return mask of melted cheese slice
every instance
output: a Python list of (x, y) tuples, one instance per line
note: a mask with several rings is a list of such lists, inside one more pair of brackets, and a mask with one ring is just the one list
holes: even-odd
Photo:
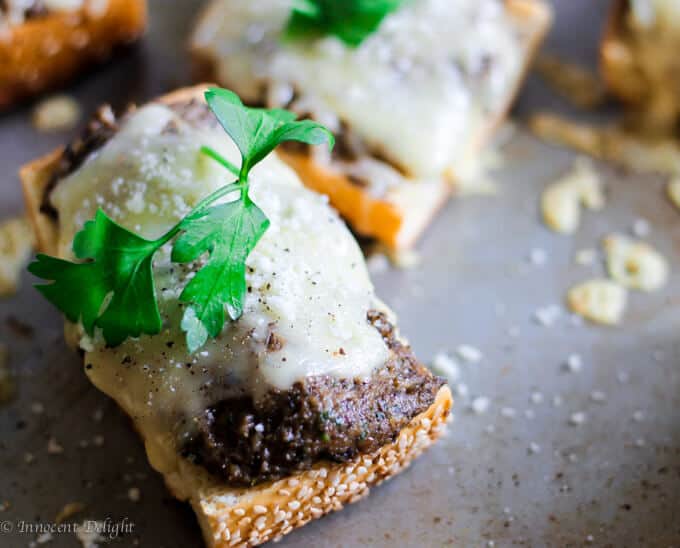
[(340, 119), (371, 149), (378, 151), (415, 178), (440, 177), (450, 171), (467, 150), (491, 113), (500, 110), (521, 69), (522, 48), (518, 31), (500, 0), (416, 0), (405, 3), (400, 9), (386, 17), (380, 27), (357, 48), (351, 48), (332, 35), (310, 43), (284, 41), (281, 36), (291, 12), (292, 0), (217, 0), (196, 32), (193, 44), (218, 60), (218, 80), (226, 83), (249, 101), (259, 101), (262, 88), (269, 86), (270, 106), (286, 105), (296, 92), (292, 107), (299, 112), (307, 112), (332, 129), (340, 129)]
[[(176, 440), (191, 430), (190, 419), (208, 406), (228, 396), (251, 394), (256, 398), (271, 388), (285, 389), (311, 375), (331, 375), (339, 377), (366, 377), (390, 355), (379, 333), (366, 321), (367, 310), (379, 306), (358, 245), (323, 197), (304, 189), (293, 172), (272, 155), (255, 168), (251, 176), (251, 195), (272, 223), (247, 261), (249, 291), (241, 319), (226, 324), (221, 334), (194, 355), (188, 354), (179, 325), (182, 313), (177, 297), (193, 273), (192, 266), (172, 264), (169, 259), (169, 249), (163, 249), (155, 258), (156, 287), (164, 325), (161, 334), (130, 339), (117, 348), (106, 348), (100, 337), (90, 338), (71, 328), (85, 352), (86, 371), (93, 383), (120, 403), (143, 432), (152, 464), (161, 471), (169, 471), (176, 459)], [(54, 189), (51, 200), (60, 213), (60, 254), (69, 258), (73, 236), (100, 207), (118, 223), (148, 238), (158, 237), (184, 215), (198, 200), (230, 181), (231, 175), (214, 161), (199, 153), (200, 145), (212, 146), (237, 166), (240, 161), (236, 147), (222, 130), (199, 130), (189, 127), (165, 106), (149, 105), (139, 110), (127, 120), (118, 134)], [(171, 121), (179, 130), (164, 132)], [(279, 345), (266, 344), (274, 333)]]

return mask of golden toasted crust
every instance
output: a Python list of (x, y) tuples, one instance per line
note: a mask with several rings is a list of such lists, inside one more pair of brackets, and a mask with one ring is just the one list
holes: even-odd
[[(305, 184), (318, 192), (328, 195), (332, 204), (359, 234), (377, 239), (391, 249), (402, 249), (412, 247), (452, 192), (451, 181), (442, 180), (429, 186), (426, 192), (417, 193), (395, 191), (388, 197), (376, 197), (350, 180), (347, 176), (329, 166), (317, 163), (311, 156), (280, 151), (280, 156), (296, 170)], [(472, 150), (480, 150), (489, 142), (497, 128), (502, 124), (518, 92), (534, 56), (552, 21), (552, 11), (542, 0), (506, 0), (506, 4), (521, 31), (526, 42), (526, 52), (522, 71), (514, 86), (509, 92), (504, 105), (476, 136), (471, 137)], [(194, 75), (201, 79), (215, 80), (217, 75), (216, 62), (210, 51), (197, 47), (194, 40), (191, 52), (194, 60)], [(198, 19), (197, 28), (201, 26), (201, 21), (212, 16), (210, 3)], [(451, 178), (455, 181), (455, 173)]]
[[(361, 455), (346, 463), (319, 462), (311, 469), (278, 481), (265, 483), (251, 488), (238, 489), (222, 485), (204, 470), (182, 459), (164, 477), (169, 490), (179, 499), (188, 501), (196, 512), (207, 546), (217, 548), (254, 546), (280, 537), (316, 518), (358, 500), (368, 494), (369, 488), (397, 474), (407, 466), (442, 434), (452, 403), (451, 391), (445, 386), (439, 390), (433, 403), (428, 409), (413, 419), (400, 433), (395, 441), (370, 454)], [(22, 167), (20, 173), (28, 214), (37, 236), (39, 251), (55, 254), (58, 231), (58, 223), (40, 212), (44, 191), (61, 153), (60, 149)], [(158, 101), (168, 104), (202, 97), (207, 84), (179, 90), (163, 97)], [(148, 451), (151, 444), (146, 440)]]
[(105, 11), (98, 13), (86, 3), (83, 9), (72, 12), (54, 12), (28, 20), (17, 26), (10, 27), (0, 39), (0, 110), (5, 109), (26, 98), (56, 87), (68, 81), (90, 64), (106, 58), (115, 46), (133, 41), (143, 32), (146, 24), (146, 0), (107, 0)]

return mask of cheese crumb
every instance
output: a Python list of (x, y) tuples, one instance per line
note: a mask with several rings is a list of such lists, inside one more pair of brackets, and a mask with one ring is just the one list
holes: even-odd
[(661, 288), (667, 282), (669, 269), (666, 259), (657, 251), (646, 243), (633, 240), (625, 236), (615, 234), (606, 237), (602, 242), (606, 253), (608, 271), (611, 278), (625, 287), (647, 291), (653, 291)]
[(57, 95), (46, 99), (37, 104), (32, 113), (32, 122), (35, 129), (44, 133), (67, 131), (75, 127), (81, 116), (80, 106), (75, 99), (67, 95)]
[(541, 446), (535, 442), (531, 442), (529, 445), (528, 450), (530, 454), (539, 454), (541, 451)]
[(565, 234), (570, 234), (575, 232), (579, 225), (581, 216), (580, 209), (582, 205), (593, 210), (601, 210), (604, 206), (604, 197), (600, 178), (591, 160), (585, 157), (581, 157), (576, 160), (571, 171), (556, 182), (547, 187), (544, 191), (541, 198), (541, 205), (544, 222), (548, 227), (557, 232)]
[(475, 414), (481, 414), (485, 413), (488, 409), (490, 405), (490, 400), (486, 397), (479, 396), (473, 399), (471, 403), (471, 408)]
[(76, 527), (75, 535), (82, 545), (83, 548), (98, 548), (100, 542), (105, 541), (105, 538), (98, 532), (104, 530), (105, 526), (105, 522), (98, 521), (84, 520), (82, 524)]
[(139, 488), (135, 487), (131, 487), (128, 491), (128, 499), (133, 502), (137, 502), (140, 500), (141, 496), (141, 492)]
[(561, 317), (562, 313), (562, 309), (557, 305), (549, 305), (542, 308), (537, 309), (534, 314), (534, 320), (539, 324), (546, 327), (550, 327)]
[(21, 274), (24, 266), (30, 257), (34, 244), (34, 236), (31, 228), (27, 220), (23, 218), (13, 218), (0, 223), (0, 297), (12, 296), (17, 291)]
[(540, 248), (535, 248), (530, 251), (529, 256), (529, 260), (533, 265), (538, 266), (543, 266), (547, 261), (547, 252)]
[(668, 197), (672, 203), (676, 208), (680, 210), (680, 176), (670, 181), (667, 186), (667, 193)]
[(569, 423), (574, 426), (578, 426), (583, 424), (586, 422), (587, 418), (586, 414), (583, 412), (575, 412), (571, 414), (569, 419)]
[(460, 369), (457, 363), (445, 352), (439, 352), (434, 357), (431, 368), (434, 372), (447, 378), (451, 382), (456, 382), (460, 376)]
[(483, 356), (481, 351), (473, 346), (467, 345), (460, 345), (456, 350), (457, 355), (464, 361), (468, 363), (476, 363), (480, 362)]
[(615, 325), (621, 322), (627, 301), (627, 292), (625, 288), (618, 284), (609, 280), (601, 279), (594, 279), (578, 285), (569, 290), (567, 297), (568, 306), (573, 312), (593, 322), (605, 325)]
[(47, 450), (48, 454), (60, 454), (64, 452), (63, 448), (57, 441), (54, 437), (51, 437), (48, 441)]
[(516, 417), (516, 411), (514, 408), (510, 407), (502, 407), (500, 411), (501, 416), (511, 419), (515, 417)]
[(591, 392), (590, 397), (591, 401), (598, 403), (602, 403), (606, 402), (606, 394), (600, 391), (595, 391)]
[(581, 356), (577, 354), (571, 354), (567, 359), (565, 364), (568, 371), (574, 373), (580, 372), (582, 370), (583, 364)]
[(597, 251), (594, 249), (583, 249), (576, 252), (574, 259), (575, 263), (581, 266), (591, 266), (596, 262), (597, 258)]
[(651, 227), (649, 223), (646, 219), (642, 218), (636, 218), (632, 226), (631, 231), (633, 235), (639, 238), (643, 238), (648, 236), (651, 231)]
[(537, 391), (535, 391), (531, 393), (530, 398), (531, 403), (537, 405), (541, 404), (544, 400), (544, 396), (541, 392)]

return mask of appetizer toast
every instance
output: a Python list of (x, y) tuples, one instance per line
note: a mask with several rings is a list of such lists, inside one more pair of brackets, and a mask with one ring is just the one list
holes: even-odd
[[(448, 386), (416, 361), (409, 347), (398, 335), (390, 313), (374, 295), (359, 248), (324, 198), (304, 188), (292, 171), (271, 155), (252, 171), (251, 193), (272, 223), (247, 261), (248, 293), (241, 316), (195, 354), (189, 354), (176, 324), (178, 305), (176, 286), (196, 265), (169, 267), (163, 250), (154, 262), (163, 328), (158, 335), (141, 335), (112, 348), (83, 331), (83, 325), (67, 322), (67, 339), (84, 353), (87, 376), (129, 414), (144, 442), (151, 465), (160, 472), (173, 495), (193, 505), (209, 547), (252, 546), (283, 536), (299, 526), (367, 495), (369, 488), (397, 474), (442, 434), (452, 401)], [(221, 165), (200, 155), (197, 139), (231, 160), (237, 154), (232, 142), (222, 133), (203, 99), (204, 85), (175, 92), (117, 119), (103, 110), (79, 141), (25, 166), (20, 171), (28, 211), (42, 252), (69, 259), (72, 237), (99, 205), (109, 215), (150, 239), (172, 218), (187, 212), (182, 200), (197, 202), (224, 170)]]
[(93, 63), (105, 59), (115, 47), (135, 40), (144, 30), (146, 23), (146, 0), (83, 0), (79, 2), (66, 2), (38, 0), (31, 2), (12, 0), (0, 1), (0, 110), (7, 109), (22, 100), (64, 84)]
[(680, 113), (680, 86), (678, 75), (680, 68), (680, 5), (674, 0), (651, 0), (644, 2), (630, 2), (626, 0), (616, 0), (612, 6), (601, 47), (601, 64), (603, 76), (609, 90), (632, 107), (638, 114), (637, 125), (654, 133), (672, 133), (676, 131)]
[[(321, 40), (313, 48), (307, 41), (299, 47), (282, 38), (291, 3), (260, 0), (256, 2), (213, 0), (202, 13), (192, 36), (191, 47), (198, 76), (234, 88), (247, 102), (291, 109), (329, 125), (340, 145), (331, 157), (321, 151), (296, 146), (284, 147), (280, 154), (308, 186), (326, 195), (358, 234), (374, 238), (393, 249), (411, 247), (455, 187), (456, 178), (489, 141), (512, 104), (535, 53), (553, 18), (549, 7), (540, 0), (521, 0), (470, 2), (427, 0), (407, 4), (386, 18), (379, 30), (356, 49), (342, 47), (338, 40)], [(421, 36), (416, 32), (425, 25), (431, 27)]]

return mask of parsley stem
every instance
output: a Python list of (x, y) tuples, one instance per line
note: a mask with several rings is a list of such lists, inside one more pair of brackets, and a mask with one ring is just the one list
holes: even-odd
[(222, 165), (231, 172), (234, 176), (239, 176), (240, 170), (233, 164), (220, 155), (220, 154), (213, 149), (207, 146), (201, 146), (200, 151), (204, 154), (208, 156)]

